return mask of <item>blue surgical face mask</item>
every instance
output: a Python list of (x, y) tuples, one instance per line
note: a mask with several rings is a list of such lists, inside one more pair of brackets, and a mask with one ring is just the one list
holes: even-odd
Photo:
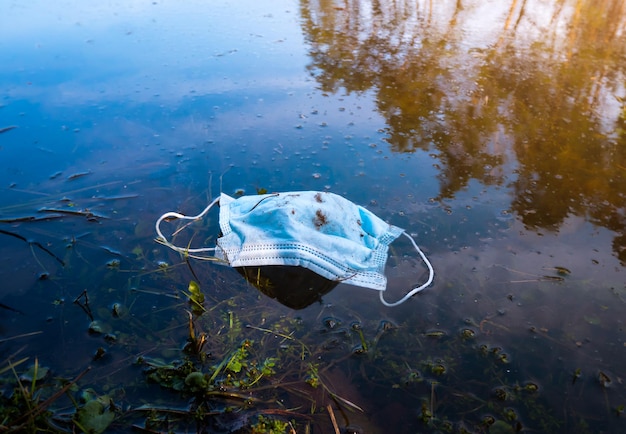
[[(404, 230), (385, 222), (366, 209), (353, 203), (338, 195), (327, 192), (301, 191), (249, 196), (234, 199), (224, 193), (210, 204), (198, 216), (186, 216), (172, 211), (163, 215), (156, 222), (157, 240), (175, 250), (195, 258), (213, 260), (226, 263), (233, 267), (271, 266), (275, 265), (304, 267), (330, 280), (378, 290), (381, 302), (387, 306), (399, 305), (432, 283), (434, 272), (432, 266), (415, 242)], [(424, 284), (412, 289), (399, 301), (392, 303), (387, 302), (382, 295), (388, 283), (384, 273), (389, 245), (401, 235), (407, 236), (429, 269), (429, 278)], [(161, 222), (166, 219), (176, 219), (197, 220), (203, 218), (216, 203), (220, 205), (219, 222), (222, 235), (217, 240), (215, 247), (192, 248), (178, 247), (169, 242), (160, 229)]]

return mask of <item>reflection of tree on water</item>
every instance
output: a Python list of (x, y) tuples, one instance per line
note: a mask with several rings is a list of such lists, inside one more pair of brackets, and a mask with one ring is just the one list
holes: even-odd
[[(473, 178), (485, 184), (503, 184), (504, 178), (499, 170), (510, 155), (515, 157), (518, 168), (513, 185), (513, 207), (528, 227), (557, 229), (568, 215), (584, 216), (594, 223), (623, 234), (626, 229), (626, 134), (624, 130), (624, 106), (618, 103), (619, 93), (623, 94), (626, 59), (626, 4), (620, 0), (554, 0), (553, 5), (537, 5), (528, 0), (513, 0), (504, 8), (497, 26), (476, 21), (484, 2), (476, 0), (447, 5), (425, 1), (411, 2), (339, 1), (302, 1), (304, 28), (311, 46), (311, 70), (325, 92), (333, 92), (342, 86), (348, 93), (375, 89), (379, 112), (387, 119), (389, 144), (394, 151), (436, 150), (442, 184), (439, 198), (451, 198)], [(626, 261), (625, 240), (617, 238), (614, 247), (622, 262)]]

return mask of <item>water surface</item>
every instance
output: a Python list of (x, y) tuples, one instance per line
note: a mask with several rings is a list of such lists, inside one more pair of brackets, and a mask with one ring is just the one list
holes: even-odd
[[(184, 359), (191, 310), (197, 333), (206, 332), (205, 359), (195, 367), (209, 375), (247, 339), (252, 343), (248, 365), (275, 358), (274, 374), (246, 387), (259, 403), (210, 399), (212, 412), (237, 407), (240, 418), (206, 417), (200, 425), (214, 431), (236, 432), (262, 413), (293, 421), (296, 432), (333, 432), (327, 404), (334, 408), (338, 425), (368, 432), (620, 432), (624, 426), (626, 232), (626, 9), (622, 1), (574, 1), (342, 2), (285, 0), (266, 5), (255, 2), (110, 2), (88, 7), (77, 3), (15, 2), (4, 8), (0, 29), (0, 280), (2, 368), (28, 356), (16, 370), (26, 370), (36, 359), (57, 377), (71, 379), (91, 366), (77, 387), (113, 399), (115, 419), (108, 429), (129, 430), (131, 424), (167, 430), (142, 412), (141, 406), (183, 410), (169, 429), (197, 430), (184, 412), (197, 410), (189, 396), (150, 381), (145, 360), (169, 363)], [(305, 309), (295, 311), (262, 294), (231, 268), (185, 259), (155, 242), (154, 221), (170, 209), (194, 215), (222, 191), (231, 195), (294, 190), (330, 191), (343, 196), (412, 234), (432, 261), (436, 274), (433, 285), (398, 308), (383, 307), (375, 291), (342, 284)], [(387, 269), (389, 301), (425, 279), (427, 271), (405, 242), (394, 243)], [(193, 228), (191, 241), (212, 246), (218, 234), (216, 213)], [(197, 279), (206, 298), (204, 314), (187, 301), (189, 281)], [(235, 384), (223, 384), (230, 392), (243, 393)], [(74, 408), (59, 400), (57, 408)]]

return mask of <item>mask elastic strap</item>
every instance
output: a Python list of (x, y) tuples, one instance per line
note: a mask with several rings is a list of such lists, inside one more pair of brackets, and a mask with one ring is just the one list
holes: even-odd
[[(179, 219), (195, 221), (201, 219), (210, 211), (213, 206), (219, 202), (219, 197), (214, 200), (199, 214), (195, 216), (188, 216), (175, 212), (168, 212), (159, 217), (155, 224), (155, 228), (158, 236), (156, 241), (182, 254), (196, 259), (214, 261), (222, 261), (214, 256), (206, 255), (198, 255), (207, 252), (215, 252), (216, 247), (195, 248), (181, 247), (175, 245), (168, 240), (161, 232), (160, 227), (161, 222), (166, 219)], [(186, 227), (186, 225), (174, 232), (174, 235)]]
[(410, 298), (415, 294), (421, 291), (432, 283), (434, 276), (434, 271), (432, 265), (411, 236), (405, 232), (402, 233), (411, 240), (411, 242), (427, 266), (429, 270), (429, 277), (427, 281), (420, 286), (416, 287), (411, 290), (401, 299), (395, 302), (390, 303), (385, 300), (383, 295), (384, 291), (379, 291), (379, 296), (381, 301), (385, 306), (392, 307), (397, 306), (403, 303)]

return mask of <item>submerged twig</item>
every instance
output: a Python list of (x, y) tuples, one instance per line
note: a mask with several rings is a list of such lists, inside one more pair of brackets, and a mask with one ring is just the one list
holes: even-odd
[(17, 366), (23, 363), (29, 359), (29, 357), (25, 357), (15, 362), (11, 362), (10, 360), (10, 356), (8, 362), (7, 360), (8, 365), (7, 367), (0, 369), (0, 375), (7, 371), (12, 370)]
[(341, 411), (341, 406), (338, 404), (341, 403), (343, 404), (347, 407), (352, 409), (353, 410), (357, 410), (364, 413), (364, 411), (361, 407), (345, 398), (342, 397), (332, 391), (322, 382), (322, 386), (338, 405)]
[(25, 333), (19, 335), (8, 337), (9, 338), (0, 339), (0, 343), (1, 343), (12, 340), (21, 338), (28, 337), (36, 335), (43, 333), (43, 331), (37, 331), (33, 332)]
[[(59, 200), (42, 201), (42, 199), (35, 199), (33, 200), (0, 207), (3, 212), (7, 212), (10, 210), (30, 208), (36, 206), (40, 206), (45, 203), (57, 203)], [(65, 197), (86, 191), (93, 190), (101, 190), (106, 187), (110, 187), (121, 183), (123, 181), (112, 181), (67, 191), (60, 193)], [(30, 194), (34, 194), (42, 196), (46, 198), (51, 198), (52, 195), (48, 193), (33, 191), (28, 191), (12, 189), (15, 191), (22, 191)]]
[(329, 403), (326, 408), (327, 408), (335, 433), (336, 434), (340, 434), (340, 430), (337, 423), (332, 407)]
[[(87, 314), (91, 321), (95, 321), (89, 305), (89, 300), (86, 288), (74, 301), (73, 303), (74, 303), (80, 306), (86, 314)], [(84, 302), (81, 301), (81, 299), (84, 299)]]
[(185, 261), (191, 273), (195, 280), (195, 281), (199, 282), (200, 280), (197, 276), (194, 270), (191, 265), (190, 260), (189, 262), (189, 257), (185, 257)]
[(0, 229), (0, 234), (4, 234), (19, 239), (23, 241), (31, 246), (35, 246), (49, 255), (55, 259), (63, 266), (65, 266), (65, 262), (52, 252), (37, 241), (30, 241), (23, 236), (16, 233)]
[(304, 360), (306, 353), (312, 354), (308, 347), (304, 343), (290, 335), (288, 335), (269, 329), (258, 327), (248, 324), (246, 324), (246, 328), (260, 331), (265, 333), (272, 334), (279, 337), (282, 337), (283, 339), (292, 340), (296, 342), (301, 345), (302, 349), (301, 356), (301, 360)]
[(563, 267), (556, 267), (548, 268), (544, 267), (543, 269), (552, 269), (556, 271), (560, 274), (559, 276), (541, 275), (521, 271), (510, 268), (500, 264), (494, 264), (510, 272), (525, 276), (533, 277), (532, 279), (512, 280), (508, 283), (520, 283), (539, 282), (548, 281), (559, 282), (564, 281), (563, 275), (566, 275), (566, 272), (569, 273), (569, 270)]
[[(12, 311), (13, 312), (18, 313), (24, 315), (24, 312), (21, 311), (17, 309), (11, 307), (3, 303), (0, 303), (0, 308)], [(1, 340), (0, 340), (1, 343), (3, 341)]]

